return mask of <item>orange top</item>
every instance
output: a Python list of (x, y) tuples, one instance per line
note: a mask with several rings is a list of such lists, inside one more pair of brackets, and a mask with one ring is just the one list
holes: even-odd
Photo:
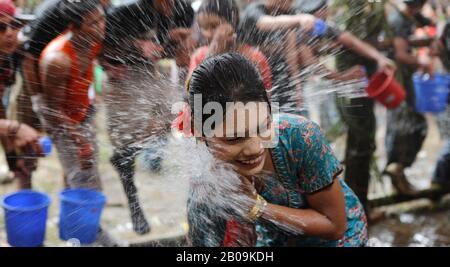
[(70, 77), (65, 89), (65, 99), (63, 105), (63, 113), (70, 118), (73, 122), (78, 123), (82, 122), (86, 116), (90, 103), (88, 92), (94, 77), (94, 61), (100, 52), (101, 50), (101, 45), (94, 45), (89, 58), (89, 65), (85, 74), (83, 77), (78, 64), (77, 55), (69, 38), (70, 36), (68, 33), (61, 35), (48, 44), (41, 54), (40, 61), (48, 54), (54, 52), (61, 52), (68, 56), (71, 60)]

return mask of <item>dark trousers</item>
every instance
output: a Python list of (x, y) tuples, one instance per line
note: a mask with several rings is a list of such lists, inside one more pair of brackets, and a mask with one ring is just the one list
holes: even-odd
[(412, 83), (412, 77), (405, 74), (403, 84), (407, 94), (407, 99), (398, 108), (388, 111), (386, 141), (386, 148), (388, 160), (386, 164), (398, 163), (405, 167), (410, 167), (415, 160), (417, 155), (421, 148), (427, 134), (427, 130), (428, 128), (425, 116), (417, 111), (415, 103), (415, 96), (414, 87)]
[(441, 184), (450, 185), (450, 140), (448, 140), (441, 153), (439, 158), (438, 159), (436, 167), (433, 178), (433, 182), (439, 183)]
[(376, 131), (376, 121), (374, 113), (374, 100), (367, 98), (356, 98), (352, 99), (346, 98), (337, 98), (338, 107), (343, 120), (348, 126), (347, 144), (345, 160), (345, 181), (353, 190), (364, 205), (367, 203), (367, 198), (370, 175), (370, 167), (372, 156), (376, 149), (375, 137)]

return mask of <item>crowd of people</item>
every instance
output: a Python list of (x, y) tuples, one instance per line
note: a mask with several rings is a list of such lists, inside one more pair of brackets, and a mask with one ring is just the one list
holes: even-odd
[[(201, 190), (197, 177), (192, 182), (188, 204), (189, 243), (197, 246), (368, 246), (366, 213), (370, 221), (374, 215), (368, 201), (370, 167), (375, 149), (376, 118), (374, 99), (367, 97), (337, 97), (336, 102), (342, 119), (348, 127), (345, 162), (339, 162), (318, 125), (310, 120), (304, 83), (312, 76), (319, 76), (336, 84), (362, 80), (379, 71), (394, 72), (406, 91), (407, 98), (398, 108), (388, 111), (386, 142), (387, 162), (384, 173), (389, 176), (398, 194), (413, 195), (418, 192), (405, 176), (405, 169), (412, 166), (427, 134), (427, 120), (416, 108), (413, 76), (414, 72), (433, 74), (437, 65), (450, 72), (450, 23), (445, 24), (445, 18), (450, 18), (450, 5), (445, 1), (409, 0), (395, 1), (323, 0), (272, 0), (250, 1), (222, 0), (139, 0), (116, 6), (107, 0), (44, 0), (35, 11), (32, 20), (20, 13), (12, 0), (0, 0), (0, 87), (2, 96), (0, 134), (9, 167), (21, 190), (32, 188), (32, 172), (37, 169), (40, 136), (49, 135), (57, 149), (66, 187), (103, 190), (98, 167), (98, 145), (94, 120), (97, 102), (92, 92), (96, 79), (95, 70), (101, 68), (106, 73), (102, 98), (107, 108), (107, 129), (114, 151), (110, 161), (118, 173), (127, 196), (134, 230), (140, 234), (148, 233), (151, 228), (142, 211), (133, 179), (136, 156), (145, 150), (152, 170), (159, 172), (163, 158), (158, 151), (151, 150), (152, 143), (166, 143), (173, 119), (168, 116), (170, 104), (160, 103), (163, 99), (174, 102), (185, 99), (188, 103), (180, 114), (193, 122), (192, 137), (222, 163), (230, 164), (239, 177), (240, 192), (246, 201), (239, 206), (245, 212), (227, 211), (230, 217), (224, 218), (218, 215), (230, 206), (218, 207), (194, 195)], [(280, 108), (278, 144), (270, 149), (263, 146), (266, 137), (247, 135), (260, 125), (247, 124), (243, 136), (236, 132), (229, 136), (203, 134), (203, 126), (211, 115), (194, 116), (194, 98), (200, 94), (202, 111), (209, 102), (220, 102), (224, 111), (222, 124), (214, 124), (214, 130), (222, 129), (228, 120), (226, 102), (265, 103), (269, 108), (276, 103)], [(447, 140), (433, 176), (433, 185), (439, 187), (450, 187), (450, 144)], [(156, 62), (166, 58), (174, 59), (176, 71), (175, 80), (162, 73)], [(419, 28), (439, 30), (419, 40), (413, 37)], [(330, 55), (336, 58), (336, 69), (327, 66), (321, 58)], [(13, 86), (21, 88), (17, 103), (9, 102)], [(16, 106), (15, 120), (8, 120), (6, 110), (12, 105)], [(270, 114), (265, 122), (270, 130), (275, 125)], [(450, 118), (448, 112), (441, 116), (444, 122)], [(432, 16), (425, 16), (425, 4)], [(178, 124), (178, 128), (184, 131), (187, 126)]]

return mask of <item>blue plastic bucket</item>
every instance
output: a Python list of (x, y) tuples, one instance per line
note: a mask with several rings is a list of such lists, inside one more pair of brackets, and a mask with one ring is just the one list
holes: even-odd
[(101, 214), (106, 201), (106, 197), (103, 193), (89, 189), (69, 189), (60, 193), (60, 210), (59, 235), (61, 240), (77, 239), (82, 244), (92, 244), (96, 239), (96, 235), (98, 231), (100, 222)]
[(48, 208), (51, 201), (48, 195), (46, 194), (30, 190), (25, 190), (7, 195), (3, 198), (1, 204), (5, 212), (5, 219), (7, 238), (8, 243), (12, 246), (17, 247), (35, 247), (42, 246), (45, 239), (47, 215), (48, 215)]
[(428, 112), (437, 113), (445, 111), (446, 107), (447, 107), (449, 94), (450, 76), (443, 74), (435, 74), (432, 76), (419, 74), (415, 74), (413, 78), (416, 96), (416, 107), (419, 112), (423, 113)]

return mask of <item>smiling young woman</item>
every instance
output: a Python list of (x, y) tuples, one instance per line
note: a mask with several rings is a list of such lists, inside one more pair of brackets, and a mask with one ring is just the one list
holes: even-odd
[[(270, 124), (267, 129), (276, 131), (278, 139), (273, 149), (264, 146), (267, 136), (260, 134), (253, 135), (249, 133), (259, 133), (260, 121), (255, 121), (247, 116), (233, 116), (239, 121), (245, 119), (244, 127), (227, 127), (231, 111), (227, 110), (227, 103), (269, 103), (261, 76), (252, 63), (239, 54), (229, 53), (207, 59), (195, 69), (188, 84), (191, 110), (194, 115), (194, 96), (201, 96), (203, 107), (211, 102), (221, 103), (223, 110), (223, 123), (216, 123), (212, 131), (236, 129), (230, 136), (229, 130), (225, 137), (208, 134), (197, 138), (197, 142), (206, 144), (212, 155), (221, 162), (232, 167), (240, 178), (240, 187), (238, 191), (245, 198), (250, 199), (243, 205), (237, 204), (247, 215), (227, 210), (230, 202), (236, 201), (232, 192), (221, 197), (226, 201), (208, 202), (200, 196), (196, 196), (197, 188), (202, 181), (201, 177), (193, 179), (190, 198), (188, 202), (189, 237), (193, 246), (365, 246), (367, 241), (367, 231), (365, 214), (359, 200), (339, 176), (342, 168), (320, 130), (316, 124), (300, 116), (279, 113), (279, 124), (275, 124), (271, 116), (264, 122)], [(216, 114), (192, 116), (195, 132), (202, 132), (205, 121)], [(219, 183), (227, 183), (224, 179), (213, 180)]]

